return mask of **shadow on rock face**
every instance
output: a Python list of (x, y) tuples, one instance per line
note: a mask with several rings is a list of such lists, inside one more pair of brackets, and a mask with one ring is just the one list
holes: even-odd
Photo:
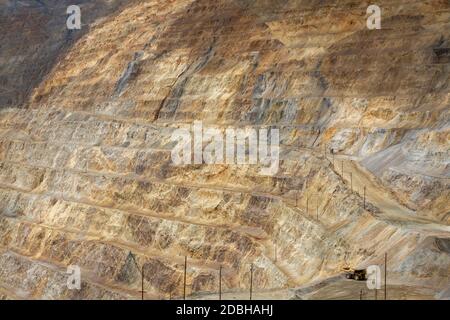
[(38, 1), (25, 0), (21, 1), (9, 1), (4, 5), (0, 6), (0, 28), (3, 32), (0, 36), (2, 51), (9, 63), (0, 63), (0, 108), (7, 107), (18, 107), (27, 102), (34, 88), (38, 87), (41, 82), (59, 59), (80, 37), (88, 32), (91, 24), (101, 18), (111, 15), (120, 7), (131, 2), (123, 0), (77, 1), (81, 11), (81, 30), (68, 30), (66, 24), (68, 16), (67, 11), (68, 6), (73, 4), (72, 0), (50, 1)]
[(436, 245), (441, 251), (446, 253), (450, 255), (450, 239), (446, 239), (436, 238), (435, 241)]

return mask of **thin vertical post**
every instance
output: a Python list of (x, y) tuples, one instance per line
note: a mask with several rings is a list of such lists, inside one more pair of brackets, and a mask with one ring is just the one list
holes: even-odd
[(350, 172), (350, 176), (351, 188), (352, 193), (353, 191), (353, 185), (352, 172)]
[(141, 299), (144, 300), (144, 265), (142, 265), (141, 274)]
[(385, 253), (385, 261), (384, 268), (385, 266), (384, 279), (385, 277), (384, 282), (384, 299), (387, 300), (387, 253)]
[(341, 176), (344, 177), (344, 162), (342, 159), (341, 164)]
[(366, 209), (366, 188), (364, 185), (364, 189), (363, 194), (364, 194), (363, 199), (363, 208)]
[(317, 195), (316, 206), (316, 210), (317, 220), (319, 220), (319, 198)]
[(274, 252), (275, 250), (274, 255), (274, 261), (276, 264), (277, 260), (277, 243), (275, 240), (274, 247)]
[(250, 300), (252, 300), (252, 296), (253, 284), (253, 263), (251, 264), (250, 273)]
[(185, 256), (184, 271), (184, 281), (183, 296), (183, 300), (186, 300), (186, 287), (187, 271), (187, 256)]
[(360, 300), (362, 300), (363, 292), (362, 288), (360, 291)]
[(309, 196), (307, 196), (306, 208), (306, 212), (308, 215), (309, 211)]
[(222, 266), (220, 266), (219, 271), (219, 300), (222, 300)]

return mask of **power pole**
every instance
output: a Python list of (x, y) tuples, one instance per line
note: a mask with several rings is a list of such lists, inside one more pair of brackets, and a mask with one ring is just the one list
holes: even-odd
[(307, 196), (306, 208), (306, 212), (308, 215), (309, 211), (309, 196)]
[(387, 300), (387, 253), (385, 253), (385, 262), (384, 266), (385, 264), (384, 277), (385, 277), (384, 282), (385, 286), (384, 295), (384, 299)]
[(141, 291), (142, 295), (141, 297), (143, 301), (144, 299), (144, 265), (142, 265), (141, 276)]
[(276, 264), (277, 260), (277, 243), (275, 240), (274, 247), (274, 252), (275, 250), (274, 255), (274, 261)]
[(352, 172), (350, 172), (350, 176), (351, 188), (352, 193), (353, 191), (353, 185)]
[(140, 268), (135, 258), (133, 253), (130, 251), (128, 255), (129, 258), (130, 256), (132, 260), (137, 268), (138, 272), (139, 270), (141, 274), (141, 300), (144, 300), (144, 263)]
[(253, 284), (253, 263), (251, 264), (250, 277), (250, 300), (252, 300), (252, 296)]
[(222, 300), (222, 266), (220, 266), (219, 271), (219, 300)]
[(186, 283), (187, 267), (187, 256), (185, 256), (184, 271), (184, 281), (183, 296), (183, 300), (186, 300)]
[(316, 210), (317, 220), (319, 220), (319, 199), (317, 196), (316, 205)]
[(366, 208), (366, 188), (364, 185), (363, 198), (363, 207), (365, 211)]

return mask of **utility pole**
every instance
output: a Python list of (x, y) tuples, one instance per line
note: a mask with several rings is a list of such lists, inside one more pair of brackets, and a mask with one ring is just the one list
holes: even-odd
[(317, 199), (316, 202), (316, 210), (317, 220), (319, 220), (319, 197), (315, 198)]
[(250, 273), (250, 300), (252, 300), (252, 296), (253, 284), (253, 263), (251, 264)]
[(138, 270), (141, 274), (141, 300), (144, 300), (144, 263), (141, 268), (139, 266), (132, 252), (130, 251), (128, 255), (129, 258), (130, 256)]
[(183, 300), (186, 300), (186, 280), (187, 276), (186, 278), (187, 272), (187, 256), (185, 256), (184, 271), (184, 281), (183, 296)]
[(306, 208), (306, 212), (308, 215), (309, 211), (309, 196), (307, 196)]
[(144, 299), (144, 265), (142, 265), (141, 276), (141, 291), (142, 295), (141, 297), (143, 301)]
[(274, 255), (274, 261), (276, 264), (277, 260), (277, 243), (275, 240), (274, 247), (274, 252), (275, 250)]
[(384, 290), (384, 299), (387, 300), (387, 253), (385, 253), (385, 265), (384, 263), (385, 268), (384, 277), (385, 277), (384, 282), (385, 287)]
[(366, 209), (366, 188), (364, 185), (363, 198), (363, 208)]
[(222, 300), (222, 266), (220, 266), (219, 271), (219, 300)]
[(352, 193), (353, 191), (353, 185), (352, 172), (350, 172), (350, 176), (351, 188)]

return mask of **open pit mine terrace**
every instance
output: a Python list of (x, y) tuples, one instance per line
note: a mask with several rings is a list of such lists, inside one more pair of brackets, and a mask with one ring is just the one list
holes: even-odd
[[(369, 29), (367, 25), (369, 1), (269, 0), (177, 0), (21, 1), (5, 0), (0, 2), (0, 299), (98, 300), (117, 299), (173, 300), (256, 299), (286, 300), (347, 299), (359, 300), (392, 299), (450, 299), (450, 247), (450, 1), (376, 0), (381, 10), (381, 29)], [(226, 128), (279, 129), (279, 168), (274, 175), (261, 175), (262, 164), (173, 164), (174, 132), (197, 121), (224, 134)], [(80, 5), (82, 26), (79, 30), (67, 30), (65, 9), (72, 4)], [(378, 265), (380, 290), (369, 290), (364, 269)]]

